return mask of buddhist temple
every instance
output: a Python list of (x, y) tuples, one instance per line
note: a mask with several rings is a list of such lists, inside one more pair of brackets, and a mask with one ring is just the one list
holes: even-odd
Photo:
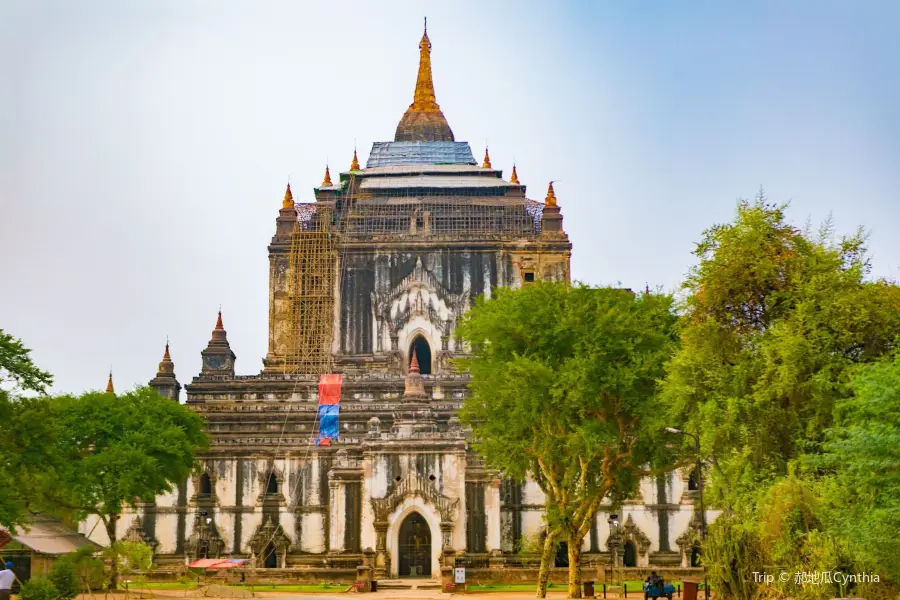
[[(457, 370), (453, 359), (466, 354), (453, 333), (477, 297), (539, 281), (569, 281), (571, 244), (563, 226), (564, 189), (557, 195), (552, 183), (537, 182), (538, 199), (531, 199), (515, 168), (506, 180), (497, 155), (477, 160), (468, 142), (458, 140), (437, 100), (432, 69), (432, 43), (426, 30), (418, 43), (419, 65), (411, 102), (400, 117), (393, 140), (373, 142), (363, 165), (355, 151), (347, 172), (324, 171), (323, 183), (301, 194), (296, 187), (271, 201), (276, 230), (268, 247), (269, 305), (266, 356), (246, 361), (248, 375), (239, 375), (238, 350), (229, 344), (221, 310), (202, 356), (202, 370), (185, 387), (187, 404), (207, 420), (211, 443), (195, 474), (172, 492), (122, 515), (120, 539), (152, 540), (158, 569), (176, 569), (201, 558), (249, 558), (257, 568), (307, 574), (314, 581), (355, 577), (357, 566), (371, 565), (375, 578), (439, 577), (441, 565), (453, 564), (488, 577), (504, 577), (525, 566), (519, 549), (543, 535), (543, 495), (535, 482), (508, 480), (481, 464), (457, 415), (467, 394), (468, 374)], [(621, 507), (621, 527), (612, 532), (606, 518), (613, 507), (602, 508), (584, 546), (584, 564), (685, 565), (695, 544), (694, 499), (687, 474), (674, 473), (644, 482), (640, 498)], [(181, 391), (168, 346), (151, 384), (177, 402)], [(103, 526), (92, 534), (102, 543)], [(242, 317), (229, 310), (228, 322)]]

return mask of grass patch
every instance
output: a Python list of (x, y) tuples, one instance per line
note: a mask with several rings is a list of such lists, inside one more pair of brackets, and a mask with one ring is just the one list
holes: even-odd
[(198, 585), (194, 582), (182, 582), (175, 581), (171, 582), (150, 582), (138, 584), (136, 583), (129, 583), (129, 589), (164, 590), (182, 590), (195, 589)]
[[(335, 593), (344, 591), (352, 584), (319, 583), (321, 584), (295, 584), (273, 585), (228, 585), (231, 587), (266, 592), (310, 592)], [(153, 590), (192, 590), (198, 587), (197, 582), (154, 582), (139, 585), (133, 584), (129, 587), (134, 590), (140, 589)], [(224, 585), (221, 581), (207, 579), (202, 582), (203, 585), (213, 584)]]
[[(536, 589), (536, 583), (528, 584), (512, 584), (493, 583), (481, 585), (468, 585), (467, 589), (472, 592), (510, 592), (533, 591)], [(630, 580), (622, 582), (607, 582), (607, 589), (614, 587), (621, 587), (626, 584), (629, 592), (642, 592), (643, 588), (643, 581), (639, 580)], [(548, 591), (567, 591), (568, 588), (567, 584), (548, 584)], [(680, 581), (668, 581), (667, 584), (671, 584), (684, 590), (684, 584)], [(603, 584), (595, 581), (595, 591), (600, 592), (603, 588)], [(702, 587), (699, 593), (702, 597)], [(715, 588), (710, 586), (711, 590)]]

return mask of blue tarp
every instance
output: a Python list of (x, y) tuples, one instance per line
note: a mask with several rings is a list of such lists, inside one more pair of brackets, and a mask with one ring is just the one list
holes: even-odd
[(339, 436), (339, 404), (328, 405), (320, 404), (318, 408), (319, 412), (319, 435), (316, 440), (316, 444), (321, 444), (324, 439), (337, 439)]
[(374, 142), (366, 164), (366, 168), (408, 165), (431, 164), (456, 164), (473, 165), (477, 164), (468, 143), (464, 142)]

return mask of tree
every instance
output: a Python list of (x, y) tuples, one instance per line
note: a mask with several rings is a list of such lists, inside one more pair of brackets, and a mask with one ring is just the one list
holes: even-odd
[[(158, 495), (169, 491), (191, 473), (197, 453), (209, 447), (202, 418), (190, 409), (161, 396), (152, 388), (144, 387), (118, 396), (112, 393), (89, 392), (77, 397), (67, 396), (55, 398), (55, 417), (67, 435), (63, 441), (65, 455), (72, 460), (66, 475), (66, 485), (71, 495), (66, 504), (77, 512), (80, 518), (97, 515), (105, 526), (112, 547), (117, 540), (117, 523), (124, 507), (140, 501), (151, 502)], [(116, 585), (116, 568), (112, 569), (111, 585)]]
[(900, 584), (900, 564), (896, 561), (900, 553), (900, 538), (896, 535), (900, 528), (900, 352), (880, 362), (860, 368), (852, 381), (854, 396), (838, 403), (837, 409), (838, 421), (828, 430), (824, 454), (814, 465), (824, 471), (822, 496), (827, 500), (826, 519), (836, 532), (855, 543), (861, 556), (876, 569)]
[(700, 259), (683, 285), (688, 294), (682, 309), (682, 345), (669, 367), (663, 394), (673, 413), (672, 420), (701, 433), (702, 451), (714, 468), (709, 487), (713, 501), (731, 511), (742, 498), (751, 498), (759, 486), (787, 473), (789, 463), (804, 454), (820, 452), (825, 430), (832, 424), (835, 402), (850, 396), (849, 380), (855, 365), (872, 361), (892, 351), (900, 331), (900, 288), (892, 283), (866, 281), (869, 270), (862, 233), (833, 242), (830, 224), (825, 226), (817, 239), (791, 226), (785, 219), (783, 206), (767, 204), (762, 193), (755, 202), (740, 202), (735, 222), (707, 229), (694, 254)]
[[(708, 482), (712, 503), (725, 510), (725, 518), (714, 523), (702, 553), (712, 583), (737, 598), (756, 598), (758, 585), (740, 583), (753, 577), (752, 571), (773, 564), (796, 571), (843, 570), (864, 564), (848, 539), (828, 523), (823, 502), (827, 491), (819, 477), (827, 471), (809, 467), (843, 435), (834, 433), (836, 409), (853, 397), (852, 377), (862, 365), (876, 362), (895, 351), (900, 330), (900, 287), (889, 281), (870, 281), (863, 233), (836, 240), (829, 222), (816, 234), (793, 227), (785, 218), (785, 206), (769, 204), (761, 192), (754, 202), (740, 201), (734, 222), (707, 229), (694, 254), (700, 259), (683, 285), (688, 294), (682, 305), (681, 347), (669, 365), (662, 396), (671, 409), (671, 420), (700, 433), (702, 454), (712, 468)], [(838, 591), (822, 587), (783, 592), (795, 598), (831, 597)]]
[(30, 356), (31, 349), (25, 348), (21, 339), (16, 338), (0, 329), (0, 385), (8, 386), (11, 382), (14, 391), (15, 389), (44, 393), (47, 387), (52, 385), (52, 376), (47, 372), (41, 370), (33, 362)]
[(61, 464), (55, 443), (59, 434), (50, 416), (50, 400), (41, 395), (52, 382), (52, 376), (35, 365), (21, 340), (0, 329), (0, 524), (14, 531), (28, 521), (28, 512), (47, 508), (45, 500), (49, 491), (55, 489), (58, 481), (57, 472)]
[(648, 475), (647, 465), (661, 463), (659, 438), (664, 426), (655, 388), (676, 342), (676, 321), (670, 296), (653, 294), (635, 295), (627, 290), (537, 282), (518, 290), (500, 289), (492, 299), (479, 298), (458, 329), (458, 335), (471, 347), (471, 355), (460, 363), (471, 373), (471, 396), (465, 403), (461, 418), (474, 429), (475, 448), (489, 466), (518, 481), (532, 476), (546, 496), (547, 533), (542, 555), (537, 597), (544, 597), (555, 542), (565, 539), (569, 555), (569, 597), (581, 598), (581, 546), (603, 498), (618, 500), (634, 492), (642, 476)]

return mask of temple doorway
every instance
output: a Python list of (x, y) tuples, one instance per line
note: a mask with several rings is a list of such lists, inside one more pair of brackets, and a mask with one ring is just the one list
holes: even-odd
[(413, 512), (407, 516), (400, 526), (398, 537), (398, 553), (399, 563), (398, 576), (403, 577), (431, 577), (431, 533), (428, 525), (424, 518), (419, 513)]
[(416, 356), (421, 375), (430, 375), (432, 372), (432, 355), (430, 346), (423, 336), (417, 335), (410, 346), (409, 359), (410, 363), (414, 354)]
[(624, 545), (624, 550), (623, 563), (625, 567), (637, 567), (637, 554), (636, 550), (635, 545), (631, 540), (627, 540)]
[(263, 567), (268, 569), (273, 568), (278, 568), (278, 557), (275, 549), (273, 544), (269, 543), (266, 547), (263, 553)]

